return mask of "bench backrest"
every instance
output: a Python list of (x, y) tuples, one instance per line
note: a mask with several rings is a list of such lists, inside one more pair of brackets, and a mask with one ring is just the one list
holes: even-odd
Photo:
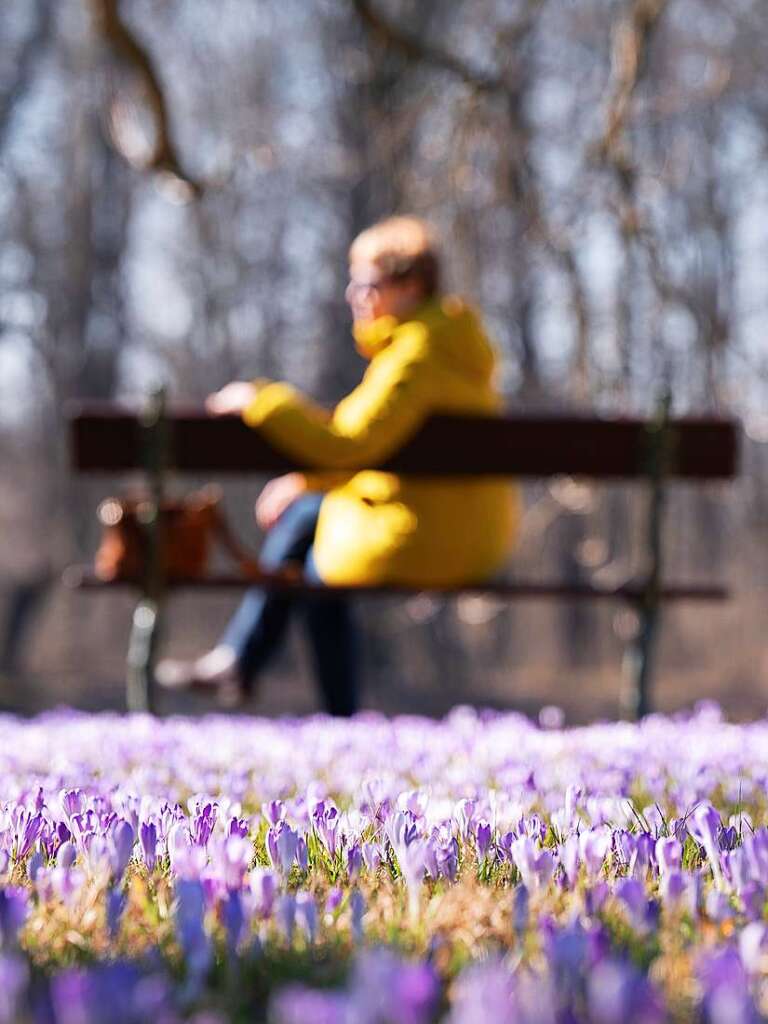
[[(539, 477), (565, 474), (607, 479), (646, 478), (652, 471), (659, 452), (659, 434), (653, 421), (634, 418), (609, 419), (568, 414), (494, 417), (434, 415), (403, 448), (380, 465), (359, 468), (379, 468), (409, 474), (451, 476), (499, 475)], [(280, 453), (237, 417), (212, 418), (198, 411), (170, 411), (167, 467), (182, 472), (247, 473), (279, 473), (295, 469), (328, 468), (304, 465)], [(89, 403), (73, 409), (70, 416), (72, 465), (78, 472), (123, 472), (143, 467), (145, 455), (145, 441), (138, 412), (104, 403)], [(729, 479), (738, 472), (738, 423), (725, 418), (669, 419), (663, 431), (663, 475), (692, 480)]]

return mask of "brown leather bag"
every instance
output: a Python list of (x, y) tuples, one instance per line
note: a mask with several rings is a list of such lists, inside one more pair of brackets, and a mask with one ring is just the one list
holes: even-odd
[[(165, 577), (192, 579), (204, 577), (215, 541), (219, 541), (237, 563), (245, 576), (255, 579), (260, 575), (257, 560), (243, 550), (231, 531), (221, 508), (221, 493), (218, 488), (210, 486), (181, 499), (165, 499), (160, 509), (162, 566)], [(102, 540), (95, 557), (95, 573), (102, 581), (141, 580), (145, 573), (149, 548), (148, 524), (153, 506), (147, 497), (110, 497), (101, 502), (97, 513), (103, 528)]]

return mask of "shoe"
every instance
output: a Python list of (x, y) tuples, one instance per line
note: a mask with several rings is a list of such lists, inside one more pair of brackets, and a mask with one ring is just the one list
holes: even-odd
[(169, 691), (191, 690), (217, 696), (221, 705), (230, 708), (239, 706), (243, 700), (243, 689), (236, 668), (236, 660), (234, 652), (229, 647), (217, 647), (204, 656), (192, 661), (187, 661), (176, 659), (164, 659), (159, 661), (155, 669), (155, 681), (162, 688)]

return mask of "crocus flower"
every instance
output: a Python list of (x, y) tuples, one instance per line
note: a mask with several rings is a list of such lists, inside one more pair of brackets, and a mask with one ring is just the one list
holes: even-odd
[(225, 888), (230, 891), (237, 891), (241, 888), (244, 877), (253, 855), (253, 848), (248, 840), (236, 835), (230, 835), (223, 839), (211, 840), (209, 844), (209, 851), (211, 863), (211, 869), (215, 872)]
[(718, 831), (720, 824), (720, 816), (710, 803), (703, 802), (698, 805), (691, 814), (688, 827), (695, 840), (704, 848), (717, 886), (722, 888), (723, 882), (723, 877), (720, 859), (720, 850), (718, 840)]
[(349, 902), (350, 907), (351, 929), (353, 941), (358, 944), (362, 943), (364, 931), (363, 926), (363, 920), (365, 912), (365, 900), (359, 890), (354, 889), (350, 895)]
[(266, 840), (267, 851), (271, 862), (274, 867), (286, 874), (290, 871), (296, 856), (298, 841), (298, 836), (291, 827), (284, 822), (280, 822), (277, 827), (268, 830)]
[(57, 866), (66, 869), (73, 865), (77, 857), (77, 850), (72, 842), (67, 841), (61, 844), (57, 852), (56, 859)]
[(521, 884), (515, 887), (512, 898), (513, 902), (512, 920), (514, 929), (519, 939), (523, 936), (528, 925), (529, 915), (529, 895), (528, 890), (525, 885)]
[(197, 803), (196, 812), (192, 820), (191, 837), (194, 844), (202, 847), (206, 846), (212, 834), (217, 819), (218, 811), (217, 805), (211, 802)]
[(285, 804), (280, 800), (272, 800), (262, 805), (262, 813), (271, 827), (277, 826), (280, 822), (284, 820), (286, 811)]
[(275, 913), (275, 918), (286, 942), (289, 946), (292, 941), (294, 931), (296, 916), (296, 901), (294, 897), (289, 894), (283, 894), (278, 898)]
[(602, 829), (589, 829), (579, 836), (579, 849), (580, 857), (587, 871), (588, 876), (594, 880), (602, 869), (607, 855), (611, 846), (611, 836), (609, 831)]
[(743, 841), (742, 848), (749, 864), (751, 876), (764, 885), (768, 885), (768, 828), (763, 826), (757, 829), (751, 834), (745, 834)]
[(634, 928), (639, 931), (645, 931), (648, 923), (649, 902), (643, 884), (635, 878), (623, 878), (616, 881), (615, 894), (624, 906), (628, 917)]
[(316, 831), (331, 857), (335, 856), (337, 848), (337, 832), (340, 820), (338, 809), (333, 806), (327, 806), (323, 802), (320, 809), (313, 815), (313, 821)]
[(735, 912), (726, 893), (712, 888), (707, 894), (705, 901), (705, 910), (708, 917), (712, 920), (717, 922), (721, 922), (735, 916)]
[(307, 843), (305, 837), (300, 835), (297, 840), (296, 849), (296, 862), (301, 871), (306, 872), (309, 866), (309, 856)]
[(141, 823), (139, 827), (139, 840), (143, 858), (149, 872), (153, 871), (156, 863), (158, 835), (156, 824), (151, 821)]
[(44, 859), (42, 853), (38, 850), (30, 857), (27, 866), (27, 877), (34, 883), (36, 876), (44, 864)]
[(351, 1020), (349, 998), (346, 993), (311, 989), (301, 985), (294, 984), (283, 988), (271, 998), (269, 1010), (269, 1020), (275, 1024), (335, 1024)]
[(652, 857), (654, 853), (656, 840), (649, 832), (642, 832), (637, 837), (634, 849), (630, 858), (629, 871), (633, 877), (642, 881), (644, 880), (651, 865)]
[(250, 887), (255, 903), (255, 911), (259, 917), (265, 919), (271, 916), (277, 892), (277, 879), (273, 872), (265, 869), (254, 869), (250, 874)]
[(227, 938), (227, 945), (230, 956), (234, 956), (244, 935), (246, 924), (246, 919), (241, 896), (239, 891), (230, 889), (222, 902), (221, 913)]
[(700, 960), (697, 971), (703, 991), (703, 1007), (706, 1021), (716, 1024), (756, 1024), (760, 1018), (748, 987), (748, 978), (742, 961), (737, 951), (731, 947), (704, 954)]
[(491, 845), (492, 829), (488, 822), (481, 820), (476, 824), (476, 842), (478, 858), (482, 861), (485, 860)]
[(436, 848), (436, 857), (439, 874), (451, 882), (455, 882), (458, 875), (459, 867), (459, 848), (458, 843), (455, 838), (451, 838), (447, 843)]
[(656, 860), (659, 870), (662, 875), (672, 871), (680, 869), (682, 862), (682, 844), (674, 837), (659, 838), (656, 842), (655, 849)]
[(203, 920), (205, 909), (204, 889), (198, 880), (177, 879), (175, 887), (176, 895), (176, 906), (175, 917), (177, 938), (183, 950), (186, 964), (192, 978), (197, 980), (207, 971), (212, 959), (212, 950), (204, 928)]
[(311, 893), (301, 891), (296, 894), (295, 903), (296, 921), (303, 930), (308, 943), (313, 944), (316, 938), (318, 921), (317, 914), (317, 908), (315, 900)]
[(606, 959), (592, 968), (587, 979), (587, 995), (590, 1024), (662, 1024), (667, 1018), (663, 1000), (651, 984), (630, 964)]
[(65, 789), (61, 791), (60, 798), (61, 805), (66, 818), (71, 819), (85, 811), (86, 799), (85, 795), (81, 789)]
[(326, 914), (334, 915), (341, 905), (344, 899), (344, 890), (339, 886), (335, 886), (330, 889), (326, 898), (324, 910)]
[(350, 882), (354, 882), (359, 874), (362, 867), (363, 861), (361, 846), (360, 842), (358, 841), (351, 845), (347, 852), (347, 871)]
[(126, 895), (118, 888), (113, 886), (107, 891), (106, 898), (106, 910), (107, 928), (111, 939), (114, 940), (118, 933), (120, 923), (127, 901)]
[(16, 954), (10, 955), (6, 953), (0, 952), (0, 1024), (13, 1024), (26, 1018), (23, 1005), (29, 980), (29, 968), (27, 962)]
[(554, 872), (555, 863), (551, 851), (538, 849), (533, 839), (523, 835), (513, 843), (511, 849), (512, 858), (527, 888), (536, 890), (545, 886), (550, 880)]
[(380, 866), (382, 858), (380, 849), (378, 844), (370, 842), (364, 842), (361, 847), (362, 857), (368, 871), (375, 872)]
[(244, 818), (232, 817), (227, 828), (227, 835), (234, 836), (241, 838), (247, 838), (249, 830), (248, 823)]
[(350, 981), (349, 993), (353, 1008), (350, 1020), (396, 1021), (400, 1024), (428, 1024), (432, 1020), (439, 993), (439, 983), (433, 968), (425, 963), (408, 963), (389, 950), (383, 949), (367, 950), (357, 958)]
[(113, 826), (109, 842), (109, 852), (112, 871), (117, 879), (121, 878), (132, 856), (135, 842), (135, 834), (133, 828), (127, 820), (121, 818)]
[(29, 900), (27, 892), (19, 887), (6, 886), (0, 889), (0, 949), (7, 950), (15, 946), (18, 934), (25, 922), (29, 912)]
[(37, 839), (43, 825), (43, 819), (40, 813), (34, 814), (23, 810), (18, 819), (16, 837), (16, 858), (19, 862), (26, 857)]
[(571, 835), (562, 843), (558, 850), (559, 860), (562, 867), (565, 879), (569, 888), (573, 888), (577, 883), (580, 860), (579, 849), (579, 837), (576, 835)]
[(469, 836), (474, 821), (475, 809), (475, 805), (474, 801), (467, 799), (459, 801), (454, 812), (454, 816), (458, 826), (460, 836), (465, 839)]

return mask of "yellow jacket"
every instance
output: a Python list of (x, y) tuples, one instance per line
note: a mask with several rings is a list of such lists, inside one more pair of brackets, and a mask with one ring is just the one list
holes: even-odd
[[(500, 399), (493, 384), (494, 354), (476, 315), (457, 298), (430, 300), (405, 322), (386, 316), (355, 330), (356, 346), (371, 362), (360, 384), (330, 414), (284, 383), (266, 383), (242, 416), (280, 450), (302, 462), (340, 471), (378, 463), (401, 447), (431, 412), (494, 414), (500, 409)], [(415, 477), (365, 470), (331, 482), (321, 507), (314, 545), (315, 562), (321, 578), (330, 584), (399, 583), (422, 585), (458, 585), (487, 579), (499, 569), (510, 551), (519, 518), (518, 489), (500, 478), (479, 477), (470, 481)]]

